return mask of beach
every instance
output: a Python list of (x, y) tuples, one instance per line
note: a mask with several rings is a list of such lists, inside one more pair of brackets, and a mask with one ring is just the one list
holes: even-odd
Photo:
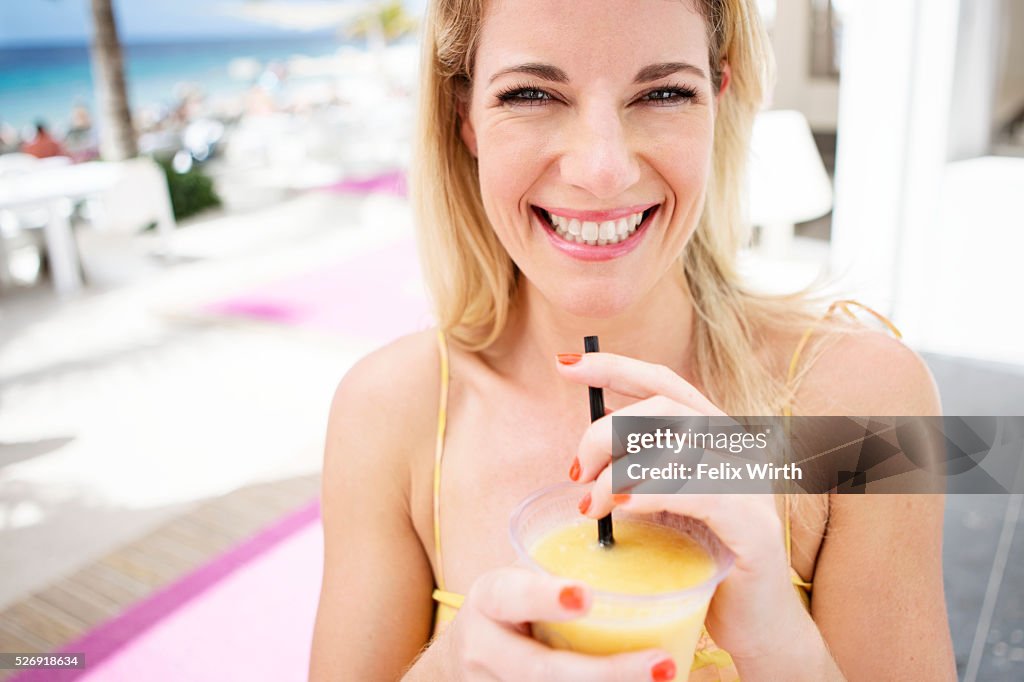
[[(237, 97), (255, 83), (264, 66), (273, 62), (284, 63), (295, 56), (318, 57), (333, 55), (343, 47), (362, 48), (359, 42), (342, 40), (332, 34), (257, 40), (174, 42), (131, 44), (124, 46), (127, 79), (131, 101), (136, 109), (149, 109), (173, 106), (177, 98), (176, 91), (186, 84), (197, 86), (214, 98)], [(81, 102), (95, 112), (89, 49), (88, 45), (41, 45), (0, 49), (0, 119), (21, 130), (41, 118), (58, 131), (65, 127), (72, 106)], [(231, 65), (239, 60), (254, 62), (261, 68), (254, 73), (232, 72)]]

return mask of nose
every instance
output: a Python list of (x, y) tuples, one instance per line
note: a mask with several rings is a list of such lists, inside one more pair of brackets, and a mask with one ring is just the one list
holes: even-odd
[(618, 112), (613, 107), (601, 108), (593, 106), (568, 122), (569, 129), (565, 137), (566, 144), (560, 159), (559, 169), (564, 182), (583, 189), (598, 199), (613, 199), (640, 180), (639, 164), (630, 146), (629, 137)]

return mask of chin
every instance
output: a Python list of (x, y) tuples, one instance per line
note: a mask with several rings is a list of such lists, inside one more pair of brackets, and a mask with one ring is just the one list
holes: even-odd
[(635, 303), (634, 296), (624, 293), (610, 295), (603, 292), (589, 291), (582, 291), (569, 294), (564, 293), (553, 300), (559, 308), (574, 316), (585, 318), (602, 319), (613, 318), (625, 312)]

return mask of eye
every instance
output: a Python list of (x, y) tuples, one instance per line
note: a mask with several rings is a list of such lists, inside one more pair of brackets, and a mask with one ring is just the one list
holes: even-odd
[(535, 106), (542, 105), (547, 102), (553, 100), (552, 96), (543, 90), (532, 87), (515, 86), (498, 94), (497, 99), (502, 102), (516, 105)]
[(668, 106), (685, 103), (697, 100), (698, 94), (694, 89), (683, 86), (674, 86), (672, 87), (659, 88), (648, 92), (641, 96), (640, 101), (650, 103), (656, 106)]

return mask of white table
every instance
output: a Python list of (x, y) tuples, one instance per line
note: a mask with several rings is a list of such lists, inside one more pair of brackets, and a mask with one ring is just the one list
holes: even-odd
[[(75, 165), (33, 169), (0, 178), (0, 209), (13, 209), (44, 205), (50, 213), (43, 230), (55, 289), (61, 295), (70, 295), (79, 291), (83, 284), (79, 270), (79, 259), (70, 221), (71, 210), (75, 201), (96, 197), (115, 188), (130, 173), (134, 172), (132, 165), (136, 160), (122, 163), (92, 162)], [(159, 221), (162, 234), (173, 227), (173, 216)], [(166, 216), (170, 211), (168, 199), (161, 215)], [(153, 163), (145, 159), (144, 163)]]

